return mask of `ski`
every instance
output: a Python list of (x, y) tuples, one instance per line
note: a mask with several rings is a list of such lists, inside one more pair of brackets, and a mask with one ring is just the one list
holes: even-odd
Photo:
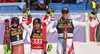
[(47, 32), (46, 34), (47, 30), (46, 32), (47, 24), (45, 23), (42, 24), (42, 28), (43, 38), (43, 46), (44, 54), (47, 54), (47, 45), (46, 47), (47, 43)]
[(66, 47), (67, 43), (67, 35), (68, 29), (67, 31), (68, 24), (64, 24), (63, 36), (63, 54), (64, 54), (68, 53), (65, 51), (67, 51), (66, 49), (67, 45)]
[(11, 50), (10, 47), (10, 33), (9, 24), (9, 20), (7, 18), (5, 21), (5, 36), (6, 36), (5, 40), (7, 44), (7, 51), (10, 50)]

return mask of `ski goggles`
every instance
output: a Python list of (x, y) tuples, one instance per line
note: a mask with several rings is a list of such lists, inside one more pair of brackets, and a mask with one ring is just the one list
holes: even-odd
[(62, 11), (62, 14), (66, 13), (66, 14), (70, 12), (66, 11)]
[(17, 23), (18, 25), (18, 20), (13, 20), (12, 23)]

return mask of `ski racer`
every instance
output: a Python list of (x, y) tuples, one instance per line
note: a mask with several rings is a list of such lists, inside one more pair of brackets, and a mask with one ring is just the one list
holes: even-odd
[[(22, 21), (22, 25), (29, 34), (30, 35), (31, 45), (31, 49), (30, 54), (44, 54), (43, 47), (43, 39), (42, 30), (41, 26), (44, 21), (45, 23), (46, 21), (47, 26), (47, 33), (50, 29), (51, 28), (52, 28), (54, 24), (54, 11), (52, 14), (51, 11), (52, 10), (54, 9), (51, 7), (49, 7), (47, 11), (47, 13), (43, 19), (43, 22), (40, 21), (42, 20), (38, 18), (35, 18), (33, 21), (33, 28), (29, 28), (26, 24), (26, 17), (23, 17)], [(48, 18), (51, 14), (51, 17), (50, 22), (48, 22)]]
[[(22, 35), (23, 34), (23, 29), (24, 29), (21, 24), (19, 24), (19, 18), (18, 17), (14, 17), (11, 19), (11, 28), (10, 28), (10, 41), (11, 41), (11, 45), (12, 47), (11, 47), (11, 51), (9, 50), (7, 51), (7, 44), (6, 43), (7, 42), (5, 39), (6, 39), (6, 36), (4, 36), (3, 49), (4, 49), (5, 54), (24, 54), (24, 41), (23, 41), (23, 36)], [(32, 20), (31, 20), (31, 15), (28, 13), (29, 11), (27, 13), (28, 14), (28, 22), (26, 22), (26, 25), (29, 25), (31, 23)], [(24, 18), (25, 16), (23, 15)], [(6, 41), (6, 42), (5, 41)]]
[(67, 7), (63, 7), (61, 13), (62, 11), (62, 16), (59, 20), (55, 20), (54, 23), (54, 28), (55, 26), (58, 32), (58, 41), (59, 39), (57, 46), (57, 53), (59, 54), (63, 54), (63, 24), (65, 21), (67, 25), (68, 23), (68, 27), (67, 30), (68, 28), (67, 38), (66, 42), (67, 40), (67, 44), (66, 47), (67, 45), (66, 50), (66, 54), (74, 54), (74, 50), (73, 41), (73, 33), (74, 27), (79, 26), (88, 26), (92, 20), (92, 18), (93, 18), (96, 13), (97, 15), (97, 10), (96, 9), (92, 9), (91, 14), (89, 18), (90, 19), (85, 22), (79, 22), (68, 18), (69, 10)]

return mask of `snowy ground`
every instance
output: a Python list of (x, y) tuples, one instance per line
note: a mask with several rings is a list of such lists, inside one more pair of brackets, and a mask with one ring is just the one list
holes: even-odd
[[(78, 42), (74, 42), (75, 54), (100, 54), (100, 45), (97, 44), (99, 43), (90, 42), (86, 43)], [(30, 45), (25, 45), (25, 54), (30, 54)], [(0, 49), (0, 54), (4, 54), (3, 48), (1, 44), (0, 48), (1, 50)]]
[(75, 54), (100, 54), (100, 45), (98, 45), (98, 43), (91, 42), (87, 43), (74, 42)]

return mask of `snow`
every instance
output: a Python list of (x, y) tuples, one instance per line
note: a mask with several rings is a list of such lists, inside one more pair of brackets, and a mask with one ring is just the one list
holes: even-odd
[(75, 54), (100, 54), (100, 45), (97, 44), (99, 43), (93, 42), (83, 43), (81, 42), (74, 42)]
[[(97, 44), (99, 43), (93, 42), (84, 43), (82, 42), (74, 42), (74, 46), (75, 54), (100, 54), (100, 45)], [(25, 44), (24, 49), (25, 47), (24, 51), (25, 49), (25, 54), (30, 54), (30, 45), (29, 44)], [(4, 54), (3, 47), (4, 46), (0, 45), (0, 50), (1, 48), (0, 53), (0, 54)]]

